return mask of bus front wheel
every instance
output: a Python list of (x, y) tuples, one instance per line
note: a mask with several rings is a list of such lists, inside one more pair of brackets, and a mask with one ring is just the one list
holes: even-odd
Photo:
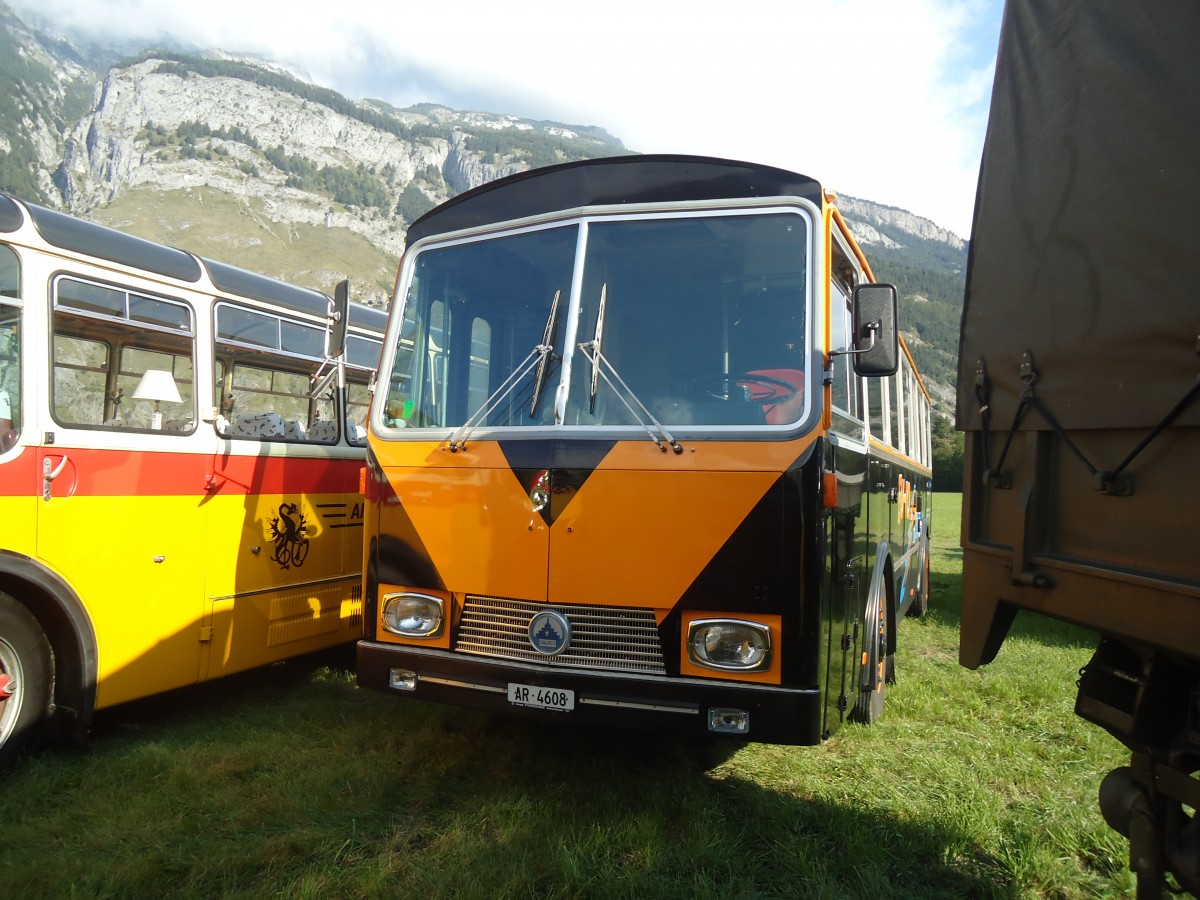
[(48, 717), (50, 706), (52, 659), (50, 645), (36, 619), (23, 605), (7, 594), (0, 592), (0, 768), (7, 767), (26, 749), (32, 745)]

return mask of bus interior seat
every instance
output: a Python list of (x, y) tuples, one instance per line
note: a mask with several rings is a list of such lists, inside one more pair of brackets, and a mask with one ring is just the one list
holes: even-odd
[(309, 440), (331, 443), (337, 440), (337, 432), (335, 423), (330, 420), (325, 420), (317, 419), (310, 427), (308, 431)]
[(308, 437), (305, 427), (302, 423), (296, 420), (288, 420), (284, 422), (285, 437), (290, 440), (308, 441)]
[(272, 412), (244, 413), (237, 414), (232, 424), (232, 434), (245, 437), (256, 437), (262, 439), (281, 437), (285, 434), (284, 423), (280, 416)]
[(769, 383), (757, 383), (751, 382), (747, 386), (752, 400), (760, 402), (767, 424), (788, 424), (798, 419), (804, 408), (804, 393), (805, 375), (802, 370), (791, 368), (772, 368), (748, 371), (747, 375), (752, 376), (756, 375), (790, 385), (794, 390), (790, 393), (783, 384), (776, 386)]

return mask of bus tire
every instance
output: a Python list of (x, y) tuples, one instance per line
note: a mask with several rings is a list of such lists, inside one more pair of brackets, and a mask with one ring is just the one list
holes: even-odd
[(49, 642), (34, 616), (23, 605), (7, 594), (0, 592), (0, 683), (0, 735), (0, 769), (9, 766), (25, 751), (34, 745), (49, 716), (51, 700), (52, 670), (52, 655)]

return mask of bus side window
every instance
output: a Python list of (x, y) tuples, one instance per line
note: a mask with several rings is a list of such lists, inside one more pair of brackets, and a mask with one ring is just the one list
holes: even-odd
[(344, 423), (347, 444), (362, 447), (367, 444), (367, 420), (372, 397), (370, 384), (374, 379), (382, 348), (382, 341), (363, 334), (349, 334), (347, 338), (344, 356), (347, 372), (346, 408), (344, 412)]
[(888, 394), (888, 417), (890, 445), (897, 450), (903, 450), (904, 433), (903, 424), (903, 407), (901, 377), (902, 370), (898, 370), (896, 374), (886, 379)]
[[(847, 354), (839, 354), (833, 358), (833, 375), (831, 403), (833, 409), (832, 424), (834, 429), (860, 440), (865, 440), (862, 409), (860, 410), (863, 381), (855, 372), (851, 356)], [(830, 320), (830, 349), (835, 350), (849, 347), (852, 343), (849, 288), (835, 278), (831, 281)]]
[(221, 418), (216, 422), (219, 433), (229, 437), (297, 442), (336, 443), (341, 429), (337, 420), (335, 391), (331, 388), (315, 398), (311, 396), (313, 381), (324, 362), (326, 333), (316, 325), (222, 301), (216, 305), (216, 353), (230, 360), (228, 376), (223, 365), (218, 386)]
[(367, 418), (371, 396), (367, 384), (350, 381), (347, 384), (347, 398), (346, 431), (348, 444), (359, 446), (366, 446), (366, 436)]
[[(830, 232), (829, 311), (829, 352), (851, 349), (856, 343), (853, 332), (852, 298), (855, 285), (865, 280), (864, 273), (856, 261), (849, 241), (840, 229), (834, 228)], [(830, 424), (833, 430), (859, 441), (866, 441), (871, 414), (863, 389), (869, 391), (871, 379), (863, 379), (857, 373), (853, 355), (847, 353), (838, 353), (832, 358), (831, 408)]]
[[(194, 431), (193, 375), (192, 361), (189, 356), (132, 346), (121, 347), (117, 379), (117, 396), (122, 397), (126, 415), (136, 422), (153, 424), (155, 411), (160, 414), (161, 430), (178, 433)], [(161, 399), (153, 399), (154, 385), (162, 385), (166, 381), (173, 384), (179, 399), (171, 398), (169, 387)]]
[(169, 431), (178, 434), (194, 428), (193, 364), (194, 318), (191, 308), (180, 301), (146, 295), (119, 287), (59, 275), (53, 286), (53, 355), (52, 408), (55, 419), (65, 425)]
[(232, 369), (231, 389), (223, 405), (227, 422), (225, 433), (234, 437), (325, 443), (337, 441), (338, 432), (332, 391), (310, 401), (310, 374), (234, 362)]
[(886, 395), (888, 384), (888, 379), (882, 378), (869, 378), (864, 381), (867, 397), (867, 410), (870, 435), (881, 443), (886, 443), (888, 439), (885, 418), (887, 407)]
[[(106, 402), (106, 389), (109, 353), (110, 349), (106, 343), (56, 333), (54, 340), (53, 414), (56, 419), (64, 424), (75, 425), (117, 425), (124, 421), (120, 407), (122, 396), (116, 395)], [(110, 404), (113, 414), (106, 416), (106, 408)]]
[(20, 368), (20, 307), (2, 300), (7, 297), (19, 299), (20, 275), (19, 261), (14, 251), (0, 244), (0, 454), (15, 445), (21, 427), (20, 398), (21, 375)]
[[(830, 349), (835, 350), (850, 347), (849, 300), (843, 288), (837, 280), (832, 280), (831, 285), (830, 316)], [(839, 354), (833, 359), (832, 406), (853, 415), (857, 414), (854, 402), (855, 398), (849, 386), (850, 360), (847, 354)]]

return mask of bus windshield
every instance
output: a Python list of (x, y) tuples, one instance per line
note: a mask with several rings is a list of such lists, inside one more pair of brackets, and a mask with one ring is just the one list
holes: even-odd
[(802, 213), (775, 209), (601, 217), (418, 249), (408, 268), (400, 341), (391, 370), (383, 424), (394, 428), (521, 427), (646, 427), (650, 421), (674, 427), (789, 426), (804, 418), (810, 406), (804, 376), (811, 340), (808, 330), (809, 223)]

